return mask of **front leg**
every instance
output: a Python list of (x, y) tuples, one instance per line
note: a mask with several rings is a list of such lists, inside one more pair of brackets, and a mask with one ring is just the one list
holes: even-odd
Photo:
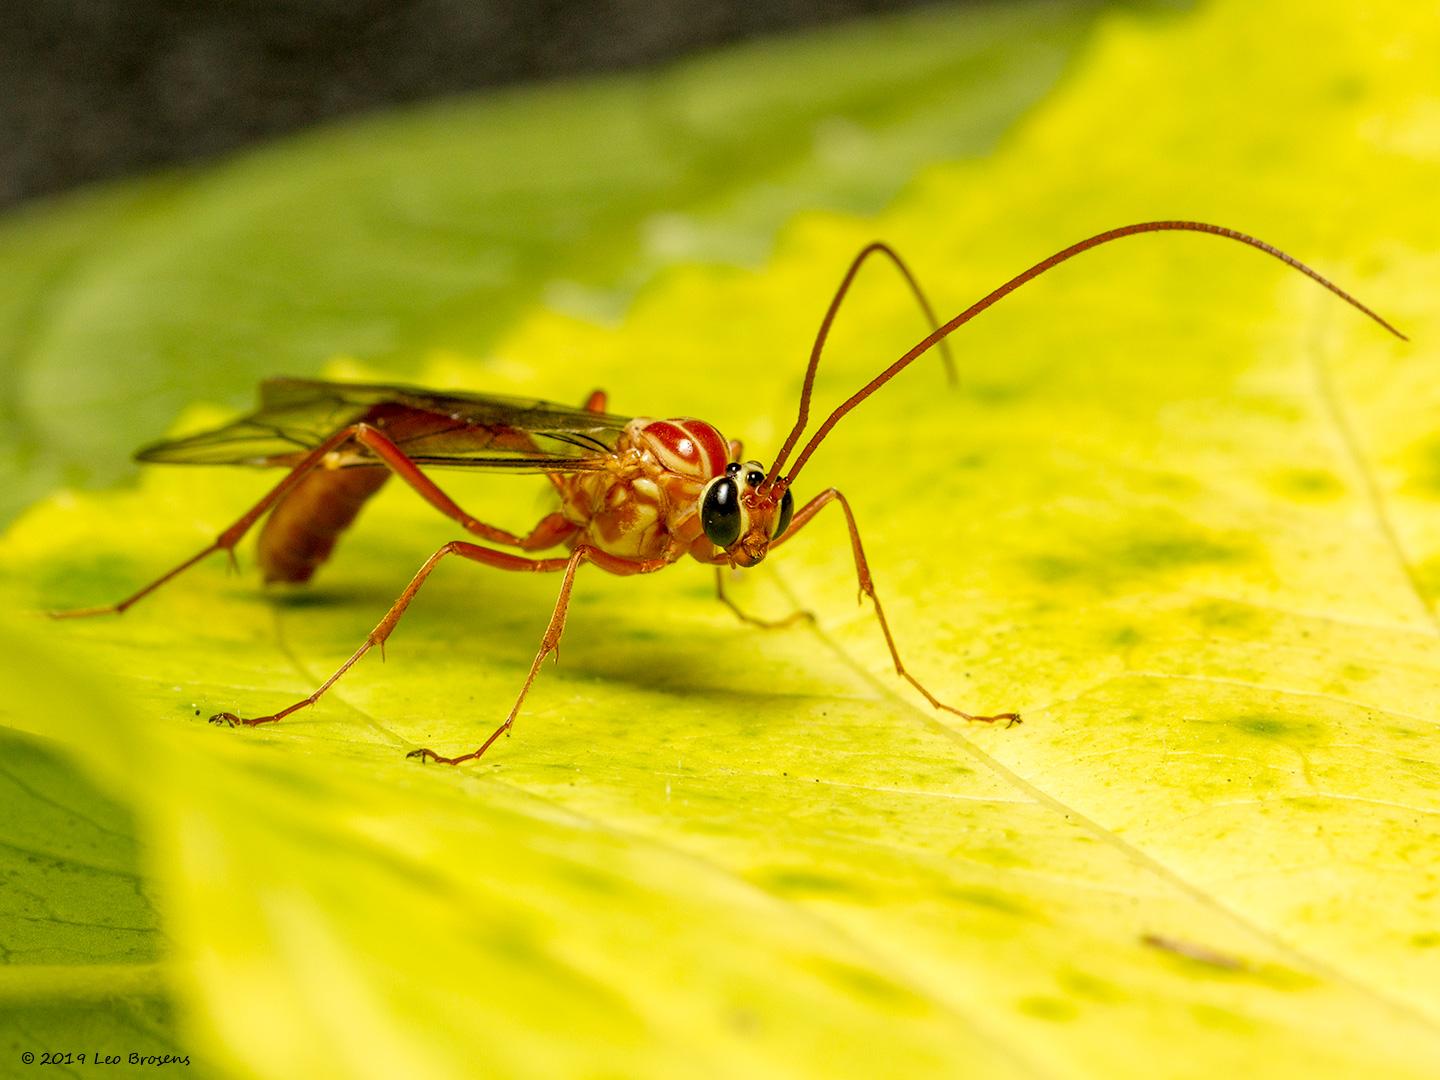
[(873, 583), (857, 525), (848, 502), (839, 490), (832, 488), (818, 494), (797, 512), (785, 533), (771, 545), (772, 549), (791, 538), (822, 509), (831, 502), (838, 502), (846, 517), (860, 592), (871, 600), (897, 673), (918, 690), (933, 707), (955, 714), (969, 721), (991, 723), (1005, 720), (1008, 726), (1022, 722), (1019, 714), (1011, 712), (989, 715), (970, 714), (939, 700), (905, 668), (895, 643)]

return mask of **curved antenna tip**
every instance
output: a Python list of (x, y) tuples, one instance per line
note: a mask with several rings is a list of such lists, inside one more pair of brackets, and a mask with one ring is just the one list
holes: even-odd
[[(808, 396), (817, 356), (812, 355), (799, 419), (773, 465), (770, 476), (773, 483), (787, 463), (786, 483), (793, 481), (825, 438), (842, 418), (901, 371), (964, 324), (1028, 282), (1073, 257), (1105, 243), (1147, 232), (1180, 231), (1208, 234), (1235, 241), (1261, 251), (1306, 276), (1404, 342), (1410, 338), (1354, 296), (1306, 264), (1278, 248), (1251, 235), (1223, 226), (1189, 220), (1159, 220), (1137, 223), (1106, 230), (1064, 248), (1009, 279), (935, 330), (833, 410), (801, 449), (793, 463), (788, 462), (788, 454), (798, 440), (807, 419)], [(858, 267), (858, 258), (846, 280), (846, 285)]]

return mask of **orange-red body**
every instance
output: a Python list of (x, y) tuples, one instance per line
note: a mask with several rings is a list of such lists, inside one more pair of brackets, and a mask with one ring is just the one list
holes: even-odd
[(582, 542), (625, 560), (675, 562), (688, 553), (705, 562), (713, 561), (716, 549), (703, 534), (699, 513), (699, 496), (706, 483), (725, 471), (730, 449), (714, 426), (696, 419), (654, 420), (636, 419), (626, 426), (604, 471), (552, 476), (562, 500), (561, 514), (578, 530), (565, 542), (572, 548)]
[(264, 522), (257, 545), (257, 557), (265, 583), (305, 583), (330, 555), (340, 534), (353, 522), (365, 502), (382, 487), (391, 474), (385, 467), (357, 467), (342, 469), (322, 469), (308, 474), (276, 506)]
[[(570, 528), (554, 530), (555, 543), (572, 548), (584, 543), (633, 565), (658, 559), (674, 563), (689, 553), (703, 562), (714, 562), (717, 548), (704, 537), (699, 515), (699, 496), (707, 482), (725, 470), (731, 449), (715, 427), (694, 418), (663, 420), (634, 419), (627, 425), (601, 470), (549, 475), (562, 500), (559, 512)], [(332, 453), (335, 466), (311, 471), (275, 505), (262, 528), (257, 553), (266, 582), (305, 583), (331, 554), (340, 534), (354, 521), (365, 501), (379, 490), (391, 473), (385, 467), (348, 465), (352, 457), (343, 448)], [(364, 421), (393, 437), (410, 436), (434, 421), (434, 414), (375, 410)], [(523, 433), (497, 433), (520, 450), (526, 449)], [(497, 431), (475, 432), (494, 442)], [(609, 565), (612, 572), (625, 573), (624, 565)]]

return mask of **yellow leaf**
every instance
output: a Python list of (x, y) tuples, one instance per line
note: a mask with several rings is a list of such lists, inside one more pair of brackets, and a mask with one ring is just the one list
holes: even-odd
[[(800, 497), (834, 483), (850, 495), (905, 663), (941, 698), (977, 712), (1019, 708), (1023, 727), (977, 727), (932, 711), (895, 675), (869, 606), (858, 606), (843, 524), (831, 509), (735, 589), (748, 608), (814, 610), (818, 625), (769, 634), (737, 626), (709, 597), (709, 571), (686, 565), (646, 579), (581, 578), (559, 668), (546, 668), (512, 737), (471, 769), (420, 768), (402, 756), (416, 745), (468, 751), (505, 715), (544, 627), (557, 582), (454, 565), (437, 572), (390, 643), (388, 665), (369, 657), (314, 709), (259, 732), (204, 729), (211, 710), (265, 711), (307, 693), (351, 651), (418, 564), (456, 531), (402, 489), (384, 493), (313, 593), (278, 603), (207, 563), (118, 621), (47, 627), (45, 642), (87, 659), (139, 713), (75, 718), (149, 747), (132, 785), (149, 826), (187, 1000), (218, 1053), (256, 1075), (834, 1074), (1424, 1076), (1440, 1071), (1438, 686), (1435, 282), (1440, 123), (1432, 104), (1440, 28), (1399, 6), (1220, 3), (1161, 24), (1114, 16), (1074, 78), (989, 161), (930, 169), (881, 217), (801, 216), (759, 273), (688, 267), (666, 274), (611, 328), (533, 308), (488, 355), (431, 354), (431, 381), (578, 402), (598, 384), (625, 413), (705, 416), (765, 459), (786, 431), (811, 334), (846, 260), (877, 235), (901, 248), (949, 312), (1064, 244), (1128, 220), (1196, 217), (1260, 233), (1356, 291), (1414, 336), (1404, 346), (1285, 267), (1205, 236), (1147, 236), (1095, 252), (1017, 293), (956, 337), (962, 387), (946, 392), (938, 363), (919, 364), (845, 420), (802, 476)], [(155, 470), (135, 492), (49, 502), (10, 531), (0, 556), (25, 607), (98, 601), (167, 568), (256, 498), (267, 478)], [(864, 275), (820, 373), (819, 414), (915, 341), (917, 315), (895, 280)], [(518, 528), (536, 515), (536, 484), (457, 479), (459, 500), (482, 518)]]

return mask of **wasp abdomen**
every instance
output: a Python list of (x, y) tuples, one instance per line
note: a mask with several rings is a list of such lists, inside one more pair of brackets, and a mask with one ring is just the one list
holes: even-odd
[(390, 472), (384, 467), (361, 466), (341, 469), (318, 469), (308, 474), (276, 505), (267, 518), (258, 541), (257, 558), (266, 582), (302, 583), (308, 581), (317, 569), (330, 555), (341, 533), (354, 521), (365, 501), (382, 487)]

